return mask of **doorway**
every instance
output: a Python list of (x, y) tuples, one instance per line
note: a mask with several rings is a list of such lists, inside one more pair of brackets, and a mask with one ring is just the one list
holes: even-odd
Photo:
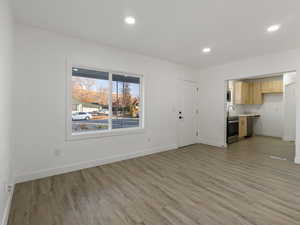
[(197, 121), (197, 115), (199, 114), (199, 110), (195, 102), (197, 102), (198, 90), (197, 83), (191, 81), (179, 80), (179, 87), (178, 94), (179, 106), (177, 115), (178, 125), (178, 147), (188, 146), (196, 143), (198, 134)]
[(251, 153), (262, 154), (273, 159), (278, 159), (283, 160), (294, 161), (295, 152), (296, 122), (296, 99), (295, 95), (296, 79), (296, 72), (282, 72), (280, 73), (250, 77), (239, 79), (226, 81), (225, 92), (225, 125), (226, 131), (225, 139), (229, 150), (233, 150), (238, 152), (242, 149)]

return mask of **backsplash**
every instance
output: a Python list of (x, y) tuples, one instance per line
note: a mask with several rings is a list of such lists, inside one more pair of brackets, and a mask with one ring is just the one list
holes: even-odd
[(254, 133), (258, 135), (272, 136), (277, 137), (283, 137), (283, 94), (266, 94), (264, 97), (264, 104), (260, 105), (234, 105), (231, 107), (229, 107), (229, 116), (237, 116), (241, 114), (245, 114), (252, 113), (258, 114), (261, 116), (259, 118), (254, 120)]

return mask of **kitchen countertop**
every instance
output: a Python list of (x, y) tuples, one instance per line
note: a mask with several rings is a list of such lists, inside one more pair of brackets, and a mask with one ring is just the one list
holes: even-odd
[(251, 114), (239, 114), (239, 116), (240, 116), (243, 117), (241, 116), (246, 117), (260, 117), (260, 115), (258, 114), (253, 113)]

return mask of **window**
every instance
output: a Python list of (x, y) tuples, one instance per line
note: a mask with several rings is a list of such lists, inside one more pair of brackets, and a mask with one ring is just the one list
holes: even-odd
[(142, 76), (123, 73), (117, 73), (109, 71), (102, 71), (80, 67), (72, 67), (71, 93), (71, 103), (69, 106), (70, 117), (68, 121), (72, 121), (70, 126), (68, 126), (71, 131), (72, 135), (98, 133), (112, 133), (116, 131), (120, 131), (131, 130), (143, 127), (142, 104)]
[(126, 128), (133, 127), (139, 127), (139, 115), (140, 93), (140, 78), (136, 77), (120, 75), (116, 74), (112, 74), (112, 113), (113, 111), (112, 118), (112, 129)]

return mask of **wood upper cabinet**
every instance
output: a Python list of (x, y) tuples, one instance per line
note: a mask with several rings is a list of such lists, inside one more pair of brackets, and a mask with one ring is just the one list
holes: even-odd
[(263, 97), (262, 93), (261, 82), (259, 81), (255, 81), (251, 82), (252, 84), (252, 103), (250, 104), (263, 104)]
[(282, 93), (283, 91), (283, 81), (281, 80), (270, 80), (268, 81), (264, 81), (260, 82), (262, 83), (262, 93)]
[(245, 82), (247, 81), (238, 81), (236, 82), (235, 83), (235, 91), (234, 89), (235, 97), (235, 104), (262, 104), (263, 100), (261, 89), (261, 83), (257, 81)]
[(273, 92), (276, 93), (283, 93), (283, 81), (281, 80), (275, 80), (277, 81), (273, 81), (273, 86), (272, 84), (273, 90)]
[(251, 82), (249, 82), (248, 85), (249, 88), (248, 93), (248, 103), (246, 104), (253, 104), (254, 100), (253, 96), (254, 94), (254, 84)]
[(244, 81), (236, 81), (234, 87), (234, 103), (237, 104), (263, 104), (263, 94), (274, 93), (282, 93), (283, 91), (283, 81), (281, 80), (272, 80), (256, 79), (258, 80)]
[(234, 103), (237, 104), (250, 104), (249, 91), (249, 84), (248, 82), (240, 81), (236, 81), (234, 87)]

